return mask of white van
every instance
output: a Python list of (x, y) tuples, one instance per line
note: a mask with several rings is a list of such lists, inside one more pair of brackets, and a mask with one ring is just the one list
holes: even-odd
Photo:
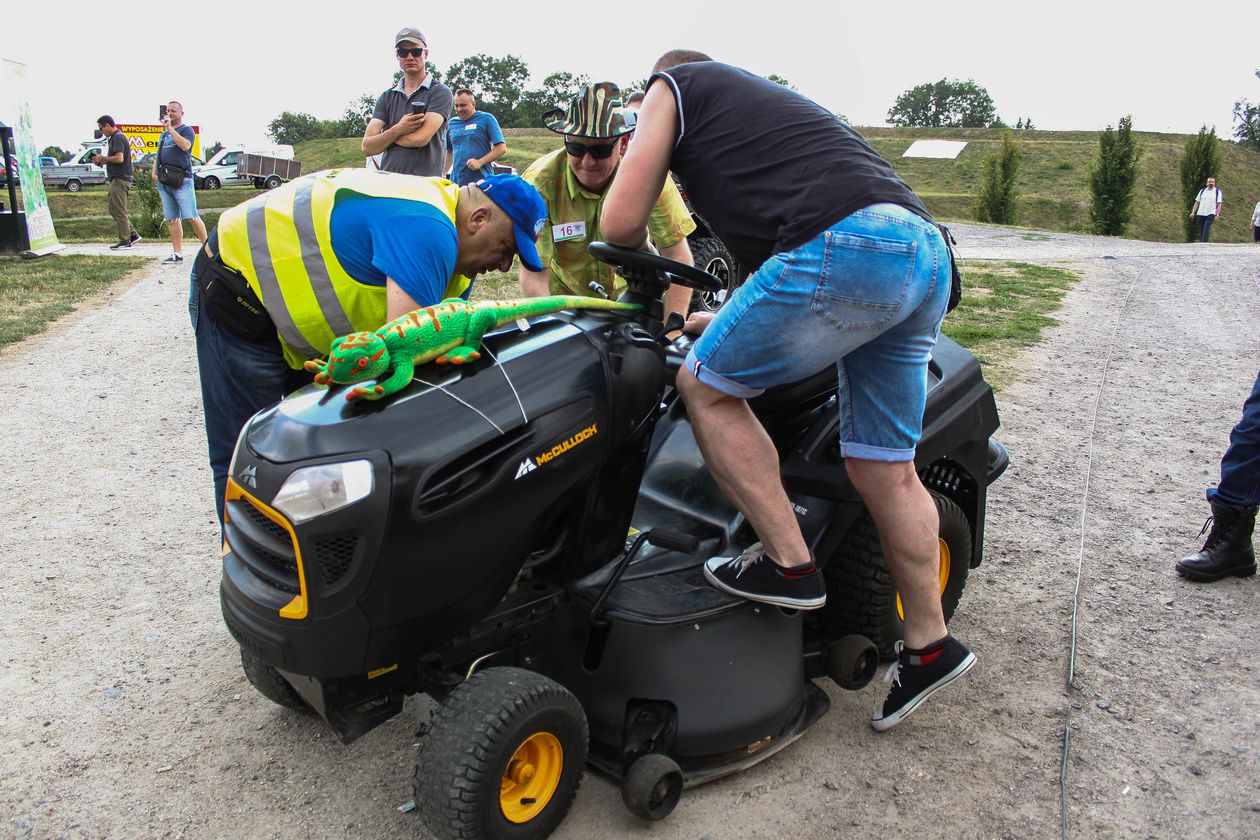
[(242, 153), (289, 160), (294, 160), (294, 151), (291, 145), (254, 148), (232, 147), (222, 149), (204, 164), (194, 168), (193, 172), (195, 188), (200, 189), (216, 190), (224, 186), (248, 185), (256, 181), (252, 177), (238, 175), (237, 164)]

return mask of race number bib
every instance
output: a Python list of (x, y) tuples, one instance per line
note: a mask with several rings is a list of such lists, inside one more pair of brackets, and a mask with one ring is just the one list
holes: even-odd
[(586, 235), (586, 226), (584, 221), (580, 221), (553, 225), (552, 229), (554, 242), (564, 242), (584, 238)]

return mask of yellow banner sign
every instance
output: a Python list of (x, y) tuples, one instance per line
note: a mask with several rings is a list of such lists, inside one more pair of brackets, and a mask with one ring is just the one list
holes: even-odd
[[(146, 153), (156, 153), (164, 127), (160, 124), (117, 124), (117, 128), (123, 132), (129, 140), (134, 158)], [(191, 152), (194, 156), (201, 157), (200, 146), (200, 133), (199, 126), (193, 125), (194, 139)]]

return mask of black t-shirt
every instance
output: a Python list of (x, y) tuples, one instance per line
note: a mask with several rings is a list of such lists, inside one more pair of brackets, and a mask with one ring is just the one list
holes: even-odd
[(127, 180), (133, 180), (133, 168), (131, 148), (127, 137), (118, 129), (109, 138), (106, 154), (107, 158), (121, 151), (123, 155), (122, 163), (106, 163), (105, 168), (107, 177), (111, 179), (116, 178)]
[(878, 203), (896, 203), (930, 219), (920, 200), (860, 135), (818, 104), (778, 84), (738, 68), (716, 62), (682, 64), (650, 79), (664, 79), (672, 90), (678, 110), (679, 132), (669, 166), (680, 179), (693, 206), (744, 265), (754, 270), (774, 254), (800, 246), (856, 210)]

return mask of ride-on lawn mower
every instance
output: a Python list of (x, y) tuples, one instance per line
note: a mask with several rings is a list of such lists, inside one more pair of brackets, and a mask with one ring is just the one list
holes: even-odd
[[(467, 365), (421, 365), (409, 386), (376, 402), (349, 402), (345, 386), (307, 386), (251, 419), (239, 438), (228, 484), (221, 597), (224, 617), (239, 645), (245, 674), (258, 691), (283, 707), (321, 714), (347, 743), (399, 712), (408, 693), (426, 692), (439, 702), (422, 737), (414, 777), (415, 803), (427, 827), (440, 838), (545, 838), (571, 806), (586, 763), (619, 780), (626, 807), (648, 821), (668, 815), (683, 789), (749, 767), (789, 745), (825, 713), (829, 699), (813, 680), (826, 676), (850, 690), (865, 686), (901, 634), (900, 607), (873, 523), (846, 476), (839, 450), (835, 366), (751, 401), (781, 455), (782, 476), (807, 541), (824, 568), (829, 603), (811, 614), (752, 603), (709, 587), (700, 570), (705, 558), (739, 552), (757, 539), (708, 473), (671, 380), (687, 348), (665, 340), (660, 295), (668, 281), (714, 292), (715, 277), (656, 256), (596, 243), (590, 249), (625, 275), (633, 312), (569, 311), (487, 334), (480, 359)], [(1006, 466), (1006, 452), (989, 438), (999, 425), (994, 399), (974, 357), (943, 336), (936, 347), (917, 466), (940, 511), (940, 585), (946, 617), (953, 615), (970, 569), (981, 561), (987, 487)]]

